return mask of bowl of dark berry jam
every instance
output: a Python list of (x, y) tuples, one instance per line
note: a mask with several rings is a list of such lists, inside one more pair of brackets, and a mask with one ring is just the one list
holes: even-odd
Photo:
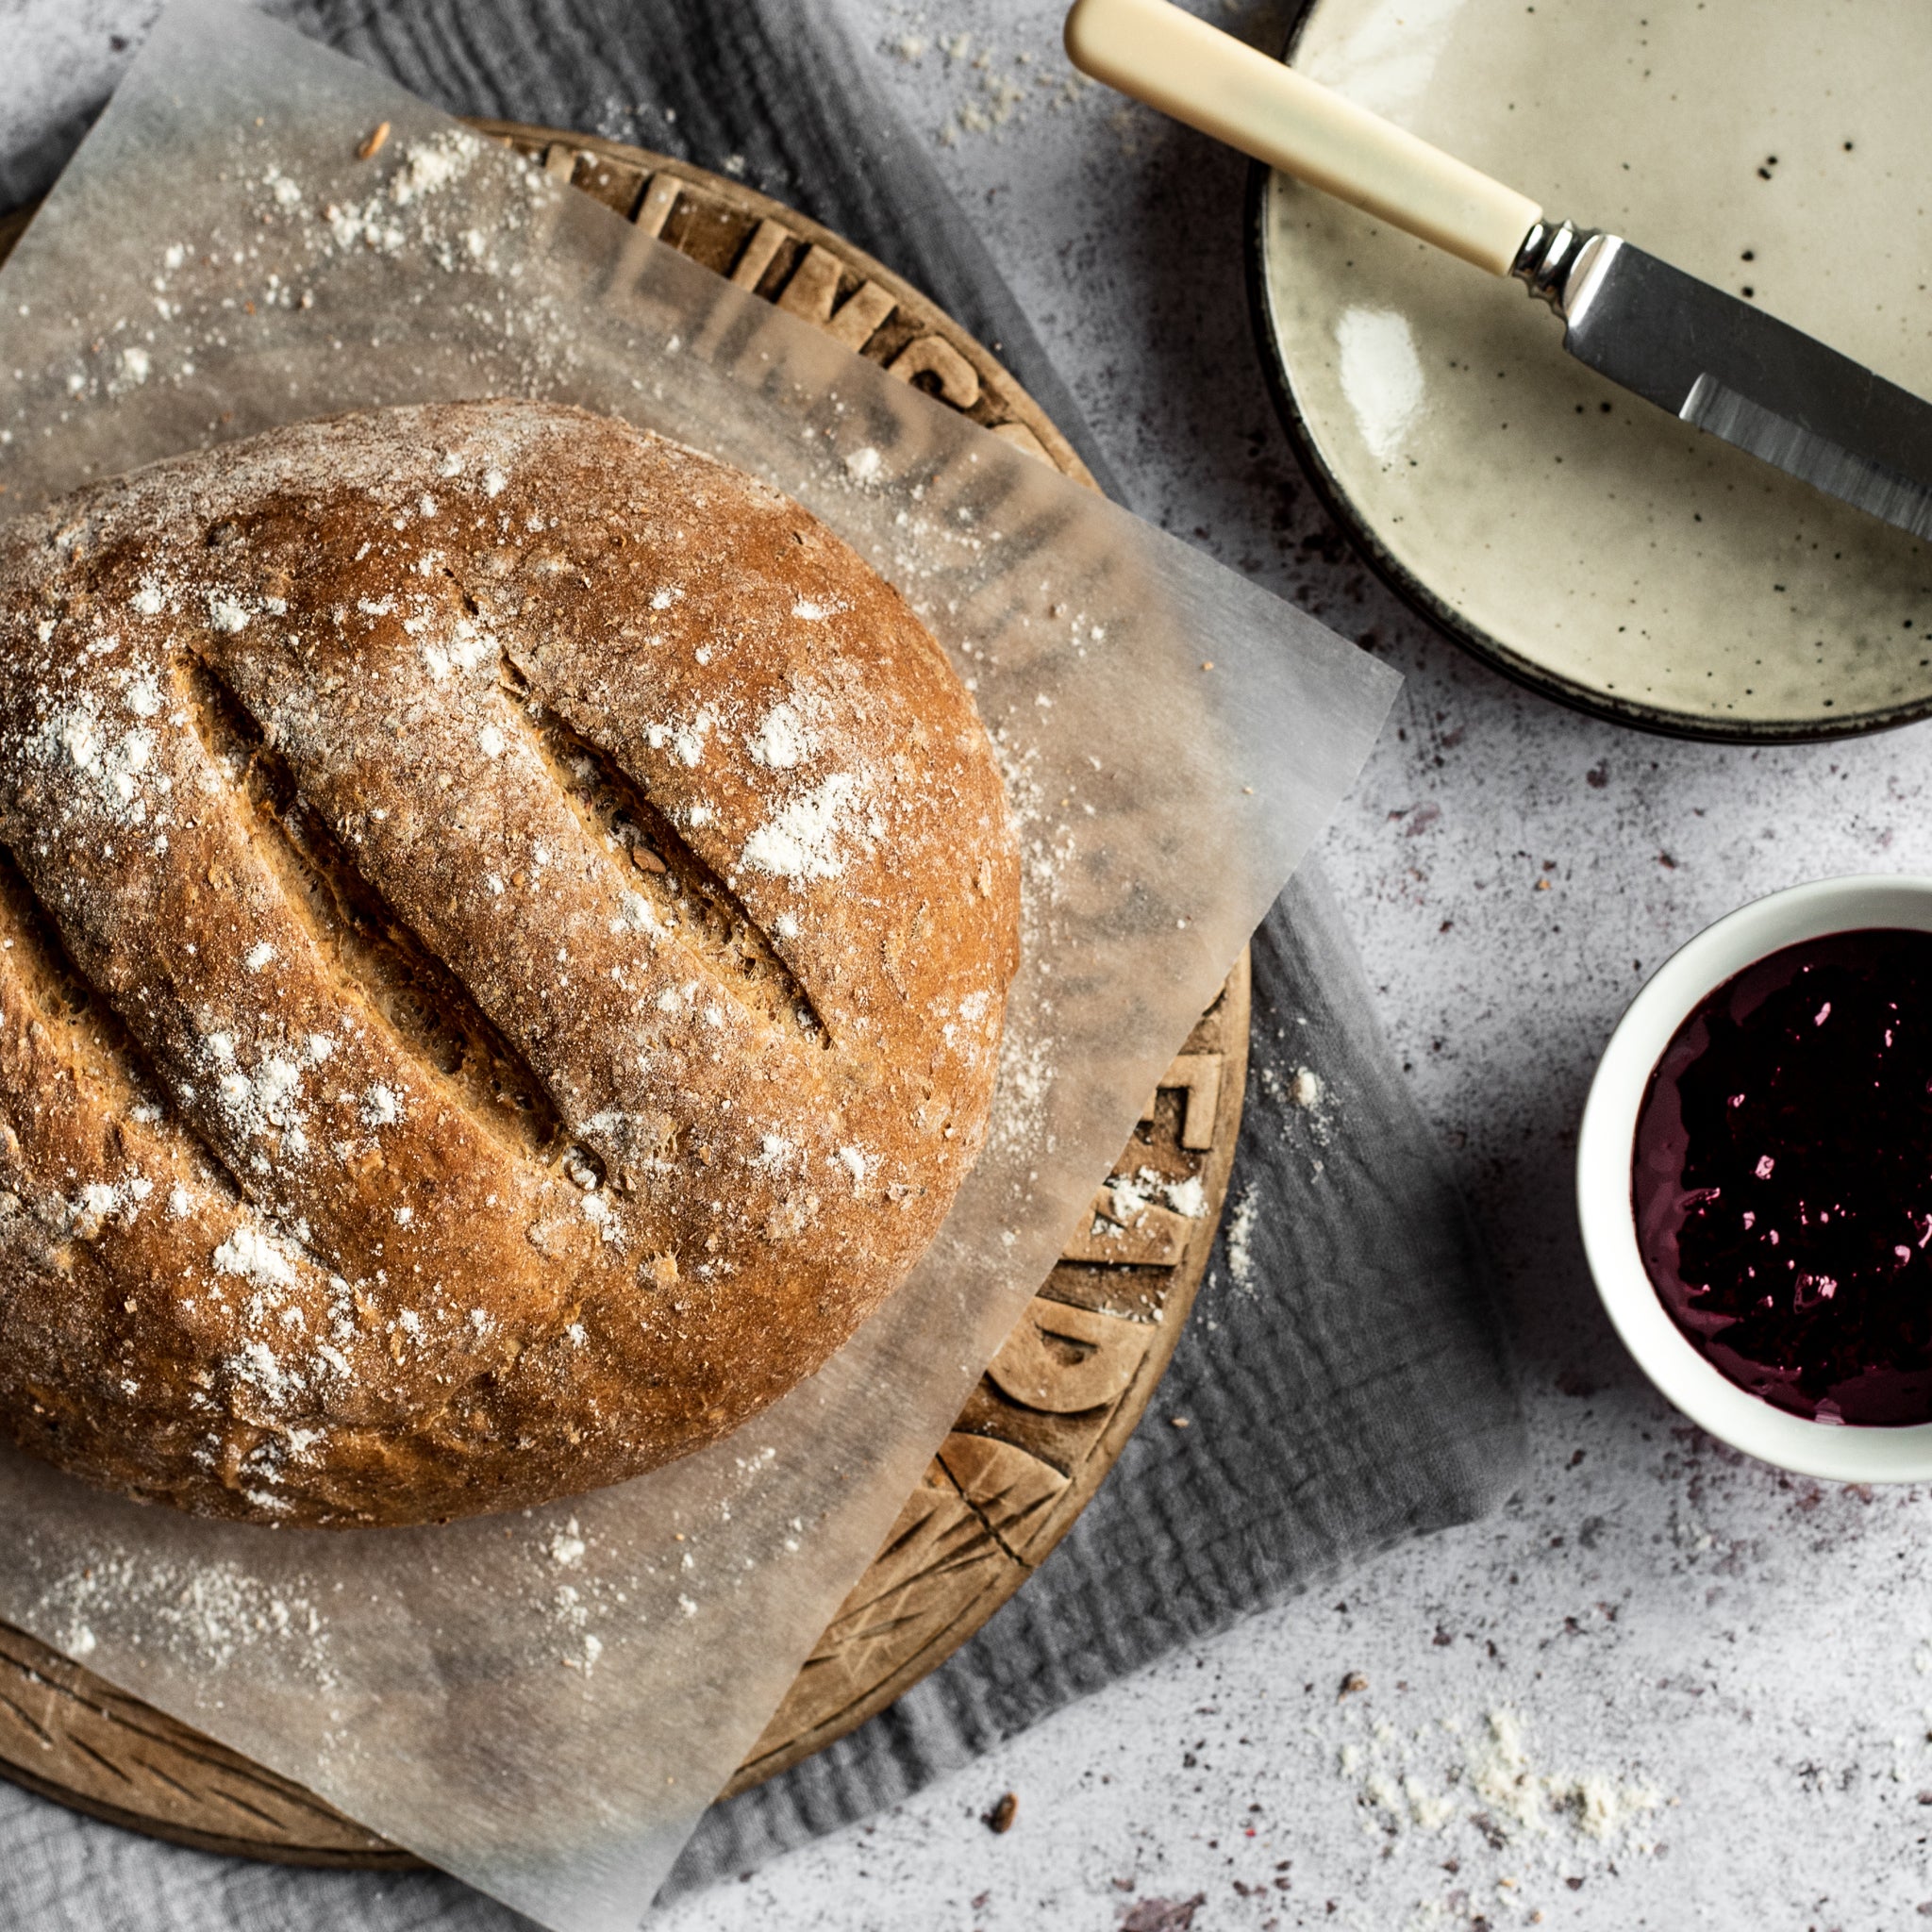
[(1579, 1208), (1586, 1251), (1605, 1305), (1624, 1341), (1662, 1392), (1703, 1427), (1750, 1454), (1798, 1472), (1839, 1480), (1932, 1479), (1932, 879), (1865, 876), (1807, 883), (1740, 908), (1690, 941), (1645, 986), (1612, 1035), (1590, 1093), (1578, 1146)]

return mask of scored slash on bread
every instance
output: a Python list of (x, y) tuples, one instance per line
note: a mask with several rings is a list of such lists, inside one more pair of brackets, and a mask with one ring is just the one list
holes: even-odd
[(718, 1439), (821, 1364), (902, 1278), (934, 1233), (983, 1139), (1018, 931), (1017, 848), (991, 751), (963, 686), (898, 594), (796, 505), (748, 477), (627, 425), (557, 406), (503, 400), (376, 411), (295, 426), (97, 485), (0, 533), (0, 1428), (90, 1481), (203, 1512), (300, 1524), (405, 1524), (525, 1505), (625, 1477)]

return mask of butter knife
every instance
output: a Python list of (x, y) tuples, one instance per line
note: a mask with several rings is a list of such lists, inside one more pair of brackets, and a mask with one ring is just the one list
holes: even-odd
[(1682, 420), (1862, 510), (1923, 538), (1932, 536), (1932, 406), (1770, 314), (1673, 266), (1616, 235), (1548, 219), (1539, 204), (1164, 0), (1075, 0), (1064, 26), (1068, 56), (1082, 72), (1491, 274), (1518, 277), (1565, 322), (1564, 348), (1587, 366)]

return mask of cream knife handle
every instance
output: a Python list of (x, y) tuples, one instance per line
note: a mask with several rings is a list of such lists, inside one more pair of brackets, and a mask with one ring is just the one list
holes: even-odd
[(1065, 24), (1065, 47), (1074, 66), (1095, 78), (1492, 274), (1507, 275), (1541, 210), (1538, 204), (1164, 0), (1075, 0)]

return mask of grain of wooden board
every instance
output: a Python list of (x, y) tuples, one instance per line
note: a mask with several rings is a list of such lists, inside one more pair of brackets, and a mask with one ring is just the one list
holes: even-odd
[[(1249, 999), (1245, 956), (1173, 1064), (1114, 1170), (1137, 1185), (1097, 1194), (1091, 1224), (1076, 1236), (982, 1378), (870, 1567), (833, 1620), (728, 1789), (738, 1792), (799, 1761), (876, 1713), (951, 1654), (1014, 1592), (1078, 1516), (1148, 1408), (1199, 1288), (1226, 1193), (1245, 1088)], [(512, 145), (693, 259), (805, 320), (1090, 488), (1093, 481), (1062, 434), (985, 348), (905, 281), (824, 227), (736, 182), (632, 146), (514, 124), (478, 121), (479, 131)], [(112, 1687), (25, 1634), (0, 1624), (0, 1774), (100, 1819), (202, 1849), (308, 1865), (404, 1868), (417, 1860), (305, 1790)], [(0, 259), (23, 232), (31, 210), (0, 221)], [(1177, 1198), (1199, 1212), (1183, 1214), (1158, 1197), (1192, 1180)]]

